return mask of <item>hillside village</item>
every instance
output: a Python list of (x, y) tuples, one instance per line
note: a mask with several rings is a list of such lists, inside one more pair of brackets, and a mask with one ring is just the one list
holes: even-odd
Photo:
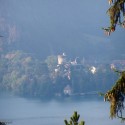
[[(30, 51), (24, 48), (26, 47), (25, 42), (19, 36), (21, 35), (18, 28), (15, 24), (10, 23), (6, 18), (0, 17), (0, 30), (2, 35), (0, 35), (0, 92), (10, 92), (16, 95), (32, 97), (40, 97), (38, 98), (46, 97), (50, 98), (57, 97), (62, 97), (66, 95), (82, 94), (95, 91), (95, 92), (100, 91), (105, 91), (110, 88), (114, 83), (117, 78), (117, 76), (112, 69), (116, 68), (119, 70), (123, 70), (125, 66), (125, 61), (122, 57), (123, 60), (117, 60), (121, 57), (125, 56), (121, 54), (116, 60), (109, 60), (108, 56), (102, 57), (107, 54), (103, 52), (103, 45), (108, 48), (109, 44), (106, 43), (104, 39), (100, 39), (96, 36), (92, 37), (91, 35), (84, 35), (84, 38), (80, 44), (77, 43), (78, 39), (76, 40), (76, 44), (73, 45), (77, 47), (75, 48), (69, 48), (73, 51), (68, 51), (61, 54), (59, 54), (60, 50), (60, 43), (58, 42), (59, 45), (53, 47), (51, 44), (51, 40), (47, 43), (46, 47), (40, 47), (40, 56), (37, 56), (38, 53), (34, 50)], [(102, 48), (101, 51), (96, 52), (101, 52), (103, 54), (95, 57), (97, 54), (93, 54), (97, 48), (97, 45), (99, 45), (98, 48)], [(83, 42), (88, 43), (87, 46), (92, 46), (87, 49), (85, 48)], [(72, 46), (69, 40), (70, 45), (65, 45), (66, 49)], [(83, 51), (78, 52), (77, 48), (81, 48), (81, 46)], [(28, 44), (27, 46), (28, 49), (33, 49)], [(36, 38), (34, 41), (35, 46), (37, 41)], [(29, 44), (32, 43), (30, 38), (30, 40), (28, 40)], [(49, 54), (51, 49), (53, 54)], [(98, 42), (89, 42), (94, 40)], [(45, 48), (47, 47), (50, 49), (49, 51)], [(22, 43), (23, 49), (20, 47)], [(89, 56), (90, 53), (90, 57), (87, 58), (87, 54)], [(89, 41), (87, 42), (86, 41), (89, 37)], [(110, 48), (106, 53), (109, 53)], [(100, 41), (104, 41), (102, 42), (100, 46)], [(88, 52), (92, 49), (91, 53)], [(37, 47), (39, 47), (39, 43)]]
[(120, 70), (121, 68), (122, 70), (125, 65), (125, 61), (123, 60), (116, 60), (111, 62), (105, 63), (100, 62), (96, 61), (89, 61), (78, 57), (74, 57), (74, 59), (70, 59), (70, 57), (64, 53), (63, 53), (59, 55), (53, 55), (49, 56), (44, 60), (40, 60), (32, 56), (32, 54), (25, 53), (22, 51), (14, 51), (10, 52), (1, 54), (0, 67), (0, 72), (1, 76), (0, 81), (0, 90), (5, 92), (5, 91), (13, 93), (17, 95), (23, 96), (36, 97), (42, 98), (45, 97), (51, 98), (56, 97), (62, 97), (76, 95), (83, 95), (87, 93), (96, 93), (100, 91), (105, 91), (110, 88), (114, 83), (117, 78), (117, 74), (111, 69), (115, 68)]
[[(63, 55), (59, 55), (57, 56), (58, 62), (58, 63), (55, 69), (55, 74), (56, 76), (60, 74), (62, 75), (60, 76), (66, 77), (70, 81), (72, 76), (72, 72), (78, 73), (78, 72), (91, 73), (93, 75), (97, 73), (101, 68), (102, 72), (106, 72), (107, 71), (106, 67), (104, 67), (105, 64), (97, 63), (95, 60), (96, 63), (93, 63), (93, 66), (91, 61), (89, 64), (89, 62), (85, 62), (85, 60), (81, 60), (79, 59), (81, 58), (77, 57), (72, 61), (67, 59), (67, 55), (64, 53), (61, 54)], [(113, 61), (109, 63), (111, 64), (107, 64), (106, 65), (110, 66), (108, 68), (111, 70), (118, 68), (120, 70), (121, 68), (122, 70), (125, 65), (125, 61), (123, 60), (113, 60)], [(64, 89), (64, 94), (67, 95), (74, 95), (72, 89), (72, 88), (69, 82)], [(79, 95), (83, 95), (86, 93), (75, 93), (77, 96), (77, 94)], [(92, 93), (94, 92), (97, 93), (97, 91), (91, 91), (93, 92), (89, 92)]]

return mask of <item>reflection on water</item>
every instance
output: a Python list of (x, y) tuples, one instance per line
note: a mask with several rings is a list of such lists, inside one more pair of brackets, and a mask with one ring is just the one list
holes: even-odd
[(109, 105), (108, 103), (104, 103), (101, 99), (100, 101), (95, 99), (87, 100), (82, 99), (84, 100), (73, 101), (69, 100), (63, 101), (58, 101), (52, 100), (48, 102), (44, 102), (40, 100), (30, 100), (22, 98), (10, 96), (0, 96), (0, 120), (5, 120), (11, 122), (11, 121), (13, 122), (9, 125), (64, 125), (64, 119), (70, 119), (70, 117), (73, 113), (74, 111), (78, 111), (78, 112), (80, 115), (80, 120), (85, 120), (86, 124), (87, 125), (118, 125), (122, 124), (118, 119), (114, 119), (114, 120), (109, 119)]

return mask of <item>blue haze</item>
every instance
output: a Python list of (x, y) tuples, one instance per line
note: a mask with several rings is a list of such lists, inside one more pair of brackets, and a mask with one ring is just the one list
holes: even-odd
[[(16, 25), (19, 33), (19, 39), (17, 40), (17, 44), (16, 49), (21, 49), (28, 53), (32, 53), (38, 57), (43, 59), (47, 57), (46, 56), (54, 54), (56, 55), (65, 52), (70, 56), (76, 56), (88, 58), (94, 57), (96, 59), (100, 59), (106, 60), (120, 58), (124, 58), (125, 51), (123, 46), (125, 37), (124, 33), (124, 29), (120, 28), (117, 28), (116, 32), (109, 37), (105, 36), (103, 32), (102, 27), (109, 27), (109, 18), (106, 12), (109, 6), (107, 1), (102, 1), (98, 0), (88, 1), (78, 0), (80, 1), (72, 0), (15, 0), (9, 0), (11, 1), (0, 0), (0, 16), (5, 17), (12, 25)], [(6, 32), (2, 34), (6, 36)]]

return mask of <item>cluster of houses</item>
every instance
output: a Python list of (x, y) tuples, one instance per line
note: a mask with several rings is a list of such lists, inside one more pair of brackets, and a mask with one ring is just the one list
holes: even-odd
[[(65, 53), (61, 54), (63, 55), (58, 55), (57, 59), (58, 57), (58, 64), (56, 68), (55, 67), (55, 72), (56, 74), (63, 73), (61, 75), (68, 78), (69, 81), (71, 78), (71, 69), (76, 70), (80, 70), (84, 67), (83, 66), (80, 62), (79, 58), (78, 57), (74, 59), (76, 60), (73, 61), (67, 60), (67, 57)], [(67, 85), (64, 89), (64, 94), (67, 95), (71, 95), (72, 94), (72, 90), (70, 85)]]
[[(72, 71), (76, 71), (76, 72), (85, 70), (85, 67), (81, 60), (80, 61), (79, 57), (76, 57), (73, 61), (69, 60), (67, 60), (67, 57), (65, 53), (61, 54), (63, 55), (58, 55), (58, 64), (56, 68), (55, 69), (55, 73), (58, 74), (61, 72), (62, 73), (61, 75), (68, 78), (69, 81), (71, 78), (71, 73)], [(67, 85), (64, 89), (64, 94), (67, 95), (72, 95), (72, 89), (70, 85)], [(97, 73), (96, 72), (96, 67), (92, 66), (90, 68), (89, 66), (89, 71), (93, 74)]]
[[(76, 71), (79, 71), (85, 68), (84, 64), (82, 62), (79, 58), (80, 57), (76, 57), (74, 60), (74, 61), (67, 60), (67, 57), (65, 53), (64, 53), (60, 55), (58, 55), (57, 59), (58, 57), (58, 64), (56, 68), (55, 69), (55, 73), (58, 74), (61, 72), (63, 76), (68, 78), (69, 80), (71, 79), (71, 75), (72, 69)], [(116, 61), (111, 61), (113, 62), (109, 63), (111, 69), (115, 68), (119, 66), (124, 66), (125, 68), (125, 60), (121, 61), (122, 60), (114, 60)], [(64, 89), (64, 94), (67, 95), (71, 95), (72, 93), (72, 89), (70, 85), (67, 85)], [(94, 74), (98, 71), (97, 70), (98, 67), (93, 66), (89, 65), (91, 66), (87, 69), (93, 74)]]
[(58, 71), (63, 71), (63, 73), (68, 77), (69, 81), (71, 77), (70, 78), (71, 72), (71, 70), (75, 70), (79, 71), (84, 68), (84, 66), (80, 61), (79, 57), (76, 57), (73, 61), (69, 60), (67, 60), (67, 57), (65, 53), (61, 54), (63, 55), (58, 55), (58, 64), (55, 70), (56, 73), (60, 72)]

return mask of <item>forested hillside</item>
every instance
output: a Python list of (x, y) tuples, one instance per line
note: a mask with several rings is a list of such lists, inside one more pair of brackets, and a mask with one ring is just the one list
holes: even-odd
[[(124, 59), (124, 46), (121, 47), (123, 40), (124, 35), (119, 32), (121, 40), (119, 41), (116, 37), (115, 33), (111, 39), (105, 37), (101, 35), (101, 25), (104, 24), (97, 23), (99, 18), (97, 14), (97, 19), (93, 18), (93, 23), (91, 23), (90, 17), (95, 14), (90, 14), (87, 10), (86, 5), (90, 5), (88, 1), (84, 4), (81, 4), (82, 1), (77, 2), (77, 6), (73, 0), (71, 5), (71, 1), (65, 1), (61, 4), (56, 1), (52, 3), (47, 0), (43, 2), (39, 0), (37, 2), (30, 0), (27, 2), (23, 0), (17, 2), (17, 0), (7, 1), (1, 0), (0, 9), (0, 91), (3, 92), (8, 91), (19, 95), (33, 97), (50, 97), (80, 94), (86, 93), (92, 91), (105, 91), (110, 88), (113, 84), (117, 77), (111, 69), (110, 67), (113, 60)], [(67, 61), (62, 64), (58, 64), (58, 55), (66, 51), (67, 57)], [(94, 10), (95, 6), (91, 6), (93, 9), (93, 13), (99, 12), (99, 8)], [(88, 13), (89, 19), (88, 19), (82, 15), (83, 12)], [(77, 56), (80, 61), (73, 63)], [(96, 26), (95, 27), (94, 23), (101, 24)], [(105, 19), (100, 13), (101, 17)], [(103, 3), (98, 3), (101, 5)], [(89, 22), (89, 25), (86, 24)]]
[[(57, 55), (52, 55), (48, 56), (45, 60), (41, 60), (35, 57), (31, 54), (23, 51), (18, 50), (10, 49), (3, 49), (5, 48), (9, 48), (13, 45), (14, 47), (14, 43), (9, 43), (7, 41), (3, 41), (8, 43), (5, 44), (1, 44), (0, 65), (0, 91), (3, 92), (11, 92), (17, 95), (32, 97), (44, 97), (48, 98), (57, 97), (63, 97), (67, 95), (81, 95), (85, 93), (96, 91), (96, 92), (101, 91), (105, 91), (111, 87), (117, 77), (116, 76), (111, 69), (109, 64), (104, 63), (104, 64), (99, 63), (95, 63), (89, 62), (82, 60), (76, 58), (73, 62), (67, 57), (66, 61), (60, 64)], [(1, 39), (1, 43), (3, 43), (2, 37)]]
[[(91, 65), (83, 63), (73, 65), (69, 63), (68, 67), (65, 67), (68, 65), (66, 64), (57, 65), (57, 57), (55, 56), (50, 56), (45, 60), (39, 60), (33, 57), (32, 56), (21, 51), (13, 51), (2, 55), (0, 59), (0, 90), (6, 92), (4, 91), (9, 91), (20, 95), (34, 97), (41, 97), (48, 96), (46, 97), (62, 96), (65, 94), (76, 94), (85, 93), (93, 91), (105, 91), (111, 87), (111, 86), (114, 82), (116, 78), (115, 74), (113, 72), (110, 68), (110, 65), (100, 65), (96, 66), (96, 70), (94, 72), (94, 68)], [(65, 93), (64, 91), (67, 86), (69, 86), (71, 90), (71, 93)]]

